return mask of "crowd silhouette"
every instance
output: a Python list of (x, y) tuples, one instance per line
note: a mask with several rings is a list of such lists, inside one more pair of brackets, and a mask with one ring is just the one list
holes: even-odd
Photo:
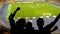
[[(56, 26), (55, 27), (54, 26), (57, 22), (59, 20), (60, 17), (60, 14), (57, 16), (54, 21), (52, 21), (52, 22), (44, 27), (43, 27), (44, 26), (44, 21), (43, 18), (38, 18), (36, 22), (37, 22), (37, 25), (39, 30), (36, 30), (32, 27), (32, 23), (28, 21), (26, 24), (26, 20), (24, 18), (21, 18), (18, 21), (16, 21), (16, 24), (14, 20), (14, 17), (17, 11), (18, 12), (20, 10), (20, 7), (17, 8), (13, 14), (11, 13), (9, 17), (10, 27), (11, 27), (11, 30), (10, 31), (11, 34), (51, 34), (51, 32), (52, 32), (58, 29), (58, 27)], [(24, 29), (24, 27), (26, 28)], [(53, 27), (54, 27), (54, 28)], [(52, 29), (53, 28), (53, 29)]]

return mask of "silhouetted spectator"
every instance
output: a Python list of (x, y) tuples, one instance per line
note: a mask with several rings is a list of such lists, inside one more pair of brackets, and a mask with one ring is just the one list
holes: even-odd
[(44, 22), (43, 18), (38, 18), (37, 20), (37, 24), (40, 31), (43, 30)]
[(26, 26), (26, 33), (29, 34), (30, 32), (30, 34), (34, 33), (35, 30), (34, 29), (32, 26), (32, 23), (28, 21), (28, 23), (27, 21), (25, 28)]
[(19, 34), (23, 34), (23, 33), (25, 30), (24, 31), (25, 21), (26, 23), (25, 19), (22, 18), (20, 19), (16, 22), (17, 28), (16, 26), (18, 33), (18, 34), (21, 33)]
[(10, 24), (11, 28), (11, 34), (20, 34), (18, 33), (22, 34), (23, 28), (23, 27), (25, 24), (25, 19), (22, 18), (17, 21), (15, 25), (14, 17), (17, 11), (20, 10), (19, 6), (13, 14), (11, 13), (9, 17)]
[(55, 28), (52, 30), (51, 30), (57, 22), (60, 17), (60, 14), (59, 14), (54, 21), (47, 25), (48, 26), (43, 27), (44, 23), (44, 20), (41, 18), (40, 17), (37, 21), (37, 23), (39, 30), (36, 32), (43, 34), (52, 34), (50, 33), (58, 29), (58, 27), (56, 25)]

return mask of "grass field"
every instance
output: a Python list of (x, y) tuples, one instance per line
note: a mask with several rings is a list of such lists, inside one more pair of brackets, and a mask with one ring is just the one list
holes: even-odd
[(22, 2), (19, 3), (9, 4), (8, 10), (6, 14), (6, 18), (8, 18), (11, 12), (12, 13), (17, 9), (15, 8), (20, 7), (22, 9), (18, 11), (15, 16), (16, 20), (18, 17), (24, 17), (22, 18), (28, 17), (32, 17), (30, 18), (34, 17), (47, 16), (52, 16), (50, 17), (55, 16), (57, 16), (60, 12), (60, 8), (57, 7), (52, 5), (53, 4), (51, 4), (44, 2), (30, 2), (32, 3), (26, 2), (24, 3)]

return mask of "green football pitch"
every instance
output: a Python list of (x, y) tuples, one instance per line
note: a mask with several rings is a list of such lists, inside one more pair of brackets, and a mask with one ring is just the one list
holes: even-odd
[(16, 13), (15, 18), (17, 19), (19, 17), (24, 17), (22, 18), (30, 17), (30, 18), (34, 17), (47, 16), (51, 16), (49, 17), (56, 16), (60, 13), (60, 8), (49, 3), (43, 2), (22, 2), (18, 3), (13, 3), (9, 4), (7, 14), (6, 12), (6, 16), (7, 20), (11, 12), (12, 14), (17, 8), (18, 7), (22, 8)]

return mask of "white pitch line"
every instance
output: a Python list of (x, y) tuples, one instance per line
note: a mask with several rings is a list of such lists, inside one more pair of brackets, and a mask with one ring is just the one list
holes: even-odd
[(55, 17), (57, 16), (52, 16)]
[(46, 18), (49, 18), (49, 16), (46, 16)]
[(34, 19), (37, 17), (32, 17)]
[(40, 18), (43, 18), (43, 16), (40, 16)]
[(29, 19), (29, 17), (26, 17), (26, 19)]
[(18, 19), (22, 18), (23, 17), (18, 17)]

